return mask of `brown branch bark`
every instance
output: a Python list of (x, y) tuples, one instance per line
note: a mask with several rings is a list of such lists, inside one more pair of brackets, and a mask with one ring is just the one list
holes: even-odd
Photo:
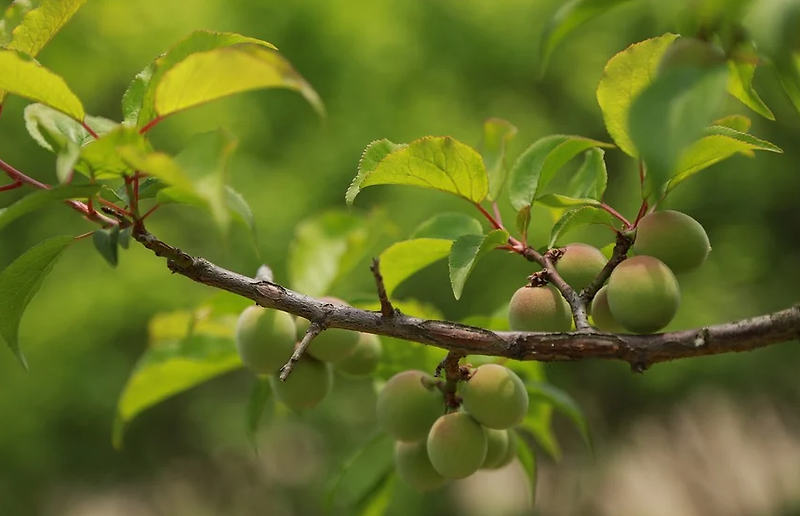
[(614, 359), (628, 362), (634, 371), (642, 372), (653, 364), (679, 359), (734, 352), (748, 351), (800, 338), (800, 305), (770, 314), (734, 322), (695, 329), (650, 335), (609, 334), (593, 330), (561, 333), (497, 332), (447, 321), (429, 320), (398, 314), (389, 318), (380, 313), (326, 303), (293, 291), (273, 282), (257, 280), (222, 268), (202, 258), (193, 257), (161, 241), (145, 230), (142, 224), (134, 226), (133, 237), (158, 256), (166, 258), (170, 270), (199, 283), (236, 294), (252, 300), (262, 306), (287, 312), (314, 321), (324, 320), (327, 328), (339, 328), (393, 337), (438, 347), (452, 352), (454, 356), (479, 355), (504, 357), (519, 360), (554, 361), (575, 361), (589, 359)]

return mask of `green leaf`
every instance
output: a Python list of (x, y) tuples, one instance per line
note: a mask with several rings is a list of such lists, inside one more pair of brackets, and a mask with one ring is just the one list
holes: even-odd
[(149, 347), (141, 357), (128, 380), (118, 401), (112, 439), (115, 448), (120, 449), (125, 426), (144, 410), (166, 399), (223, 374), (241, 367), (241, 363), (234, 340), (234, 336), (237, 314), (228, 312), (224, 305), (206, 305), (188, 316), (182, 311), (150, 322), (149, 328)]
[(332, 286), (347, 275), (374, 247), (378, 238), (393, 227), (379, 211), (366, 216), (355, 214), (342, 210), (331, 210), (303, 221), (296, 226), (294, 240), (289, 244), (288, 259), (289, 283), (292, 288), (307, 295), (316, 297), (327, 294)]
[(6, 50), (0, 49), (0, 90), (42, 103), (79, 121), (83, 120), (85, 114), (84, 109), (79, 99), (69, 88), (63, 79), (31, 58), (14, 50)]
[(531, 205), (537, 198), (559, 170), (573, 158), (585, 150), (595, 147), (613, 147), (610, 144), (578, 136), (566, 135), (551, 135), (539, 139), (521, 154), (510, 171), (509, 180), (510, 199), (513, 207), (518, 210)]
[(52, 38), (71, 18), (87, 0), (30, 0), (26, 1), (15, 1), (7, 8), (3, 19), (0, 23), (0, 45), (9, 49), (16, 50), (35, 57)]
[(479, 260), (490, 251), (508, 242), (509, 235), (507, 231), (500, 229), (496, 229), (485, 235), (478, 235), (470, 234), (461, 236), (453, 243), (449, 258), (449, 270), (452, 289), (456, 299), (460, 298), (467, 279)]
[(694, 143), (682, 154), (677, 168), (678, 172), (669, 180), (666, 192), (672, 191), (676, 186), (705, 168), (724, 160), (736, 154), (743, 154), (752, 158), (754, 150), (762, 150), (771, 152), (782, 153), (781, 149), (767, 141), (759, 139), (751, 135), (723, 126), (712, 126), (705, 131), (707, 135)]
[(82, 199), (92, 197), (98, 193), (100, 189), (100, 185), (65, 185), (43, 190), (38, 190), (25, 196), (6, 208), (0, 210), (0, 230), (13, 221), (26, 214), (48, 204), (70, 199)]
[(131, 174), (135, 169), (125, 162), (120, 154), (120, 149), (132, 147), (138, 149), (143, 153), (152, 152), (149, 144), (135, 128), (125, 125), (121, 125), (97, 139), (81, 147), (79, 160), (75, 165), (75, 170), (90, 177), (101, 179), (117, 178), (125, 174)]
[(587, 198), (601, 200), (605, 192), (607, 184), (607, 171), (604, 159), (605, 150), (597, 148), (587, 150), (584, 156), (584, 161), (580, 168), (572, 178), (567, 188), (566, 193), (567, 197), (580, 198)]
[(531, 507), (535, 507), (536, 488), (538, 475), (537, 470), (537, 464), (535, 452), (530, 442), (516, 431), (511, 431), (511, 438), (517, 438), (517, 443), (518, 457), (529, 479), (531, 487)]
[(408, 185), (434, 189), (454, 194), (474, 203), (482, 201), (488, 195), (488, 177), (481, 156), (472, 148), (450, 137), (424, 137), (411, 143), (405, 147), (388, 154), (371, 170), (363, 167), (348, 189), (346, 196), (347, 203), (351, 205), (359, 192), (368, 186), (393, 184), (400, 185)]
[[(58, 153), (66, 147), (68, 143), (74, 143), (78, 148), (95, 139), (81, 123), (58, 111), (43, 104), (35, 103), (25, 107), (24, 114), (26, 128), (31, 136), (40, 146), (54, 153)], [(95, 117), (86, 115), (84, 122), (99, 135), (105, 134), (120, 125), (116, 122), (102, 117)]]
[(492, 201), (497, 199), (504, 184), (507, 173), (505, 158), (507, 144), (517, 133), (517, 128), (508, 121), (497, 118), (488, 118), (483, 125), (483, 138), (480, 149), (484, 164), (488, 174), (489, 188), (488, 200)]
[(645, 196), (660, 195), (659, 189), (676, 170), (681, 152), (701, 137), (704, 129), (713, 119), (725, 98), (728, 69), (722, 65), (708, 69), (688, 68), (678, 68), (662, 74), (637, 97), (631, 106), (629, 124), (632, 139), (646, 165)]
[(546, 206), (553, 207), (562, 207), (589, 206), (600, 206), (601, 204), (598, 200), (591, 198), (574, 198), (557, 194), (547, 194), (538, 199), (539, 201)]
[(371, 142), (364, 151), (359, 162), (358, 173), (347, 190), (346, 195), (346, 201), (348, 205), (352, 205), (353, 201), (359, 190), (359, 185), (363, 182), (364, 178), (373, 172), (381, 161), (390, 154), (394, 152), (407, 147), (407, 144), (396, 144), (386, 139), (382, 139)]
[(587, 22), (606, 13), (606, 12), (629, 0), (571, 0), (561, 4), (560, 6), (548, 20), (543, 31), (540, 43), (540, 56), (542, 72), (546, 69), (553, 50), (573, 31)]
[(611, 215), (602, 209), (592, 206), (586, 206), (568, 211), (561, 216), (552, 229), (548, 247), (553, 248), (558, 240), (567, 233), (581, 227), (592, 224), (603, 224), (613, 228), (613, 220)]
[(526, 242), (527, 238), (528, 230), (531, 219), (531, 207), (532, 206), (528, 205), (519, 210), (516, 216), (515, 223), (516, 221), (516, 226), (521, 235), (523, 235), (523, 238)]
[(258, 454), (257, 438), (257, 433), (266, 410), (268, 406), (273, 399), (271, 387), (268, 380), (269, 376), (259, 376), (252, 390), (247, 410), (246, 429), (248, 438), (255, 453)]
[(33, 247), (20, 256), (0, 273), (0, 304), (0, 335), (27, 371), (27, 362), (19, 347), (19, 325), (25, 310), (32, 299), (39, 289), (44, 279), (51, 271), (57, 260), (65, 249), (74, 239), (69, 236), (57, 236), (49, 239)]
[(69, 183), (73, 175), (74, 168), (80, 157), (80, 147), (72, 142), (67, 142), (65, 146), (56, 156), (56, 175), (59, 183)]
[(567, 416), (576, 427), (587, 446), (591, 450), (593, 450), (593, 445), (587, 422), (582, 410), (572, 397), (564, 391), (551, 384), (543, 382), (536, 383), (528, 383), (527, 388), (529, 395), (532, 399), (537, 399), (542, 400), (554, 406), (556, 410)]
[(799, 112), (800, 110), (800, 53), (795, 53), (793, 59), (785, 66), (780, 67), (777, 71), (777, 74), (782, 87), (792, 103)]
[(172, 186), (189, 192), (196, 193), (192, 180), (175, 159), (166, 154), (159, 152), (148, 152), (140, 146), (125, 145), (116, 149), (123, 162), (132, 169), (138, 170), (158, 179), (167, 186)]
[(129, 248), (132, 230), (132, 227), (128, 227), (121, 230), (119, 234), (118, 242), (120, 247), (127, 250)]
[(449, 239), (421, 238), (394, 243), (380, 254), (381, 273), (383, 277), (387, 295), (391, 297), (396, 287), (415, 273), (437, 261), (446, 258), (450, 253), (453, 241)]
[(226, 186), (226, 203), (229, 210), (232, 215), (234, 220), (248, 228), (253, 242), (256, 248), (258, 248), (258, 243), (257, 232), (255, 222), (255, 218), (249, 205), (243, 196), (237, 191), (230, 186)]
[(750, 129), (752, 122), (747, 116), (734, 114), (720, 118), (712, 123), (712, 126), (721, 126), (728, 127), (737, 131), (745, 133)]
[(109, 228), (95, 230), (93, 233), (93, 242), (96, 249), (101, 255), (112, 267), (116, 267), (118, 263), (118, 254), (119, 234), (120, 232), (119, 225), (115, 225)]
[(363, 502), (392, 470), (394, 466), (394, 441), (385, 433), (376, 431), (360, 449), (356, 451), (344, 465), (338, 474), (331, 480), (326, 488), (324, 507), (327, 514), (338, 513), (357, 506)]
[(659, 37), (646, 40), (632, 45), (610, 59), (606, 65), (597, 89), (597, 99), (603, 114), (604, 121), (608, 132), (618, 147), (632, 157), (638, 157), (638, 153), (630, 136), (628, 125), (630, 108), (634, 100), (653, 80), (660, 60), (669, 45), (677, 38), (676, 34), (667, 33)]
[(455, 240), (466, 234), (470, 234), (483, 235), (483, 228), (480, 222), (476, 219), (463, 213), (455, 212), (445, 212), (436, 215), (422, 223), (412, 232), (410, 239), (423, 238), (431, 238)]
[(357, 512), (358, 516), (384, 516), (388, 510), (393, 498), (396, 481), (396, 476), (390, 472), (382, 480), (375, 489), (372, 490), (359, 505)]
[(756, 65), (750, 63), (728, 60), (729, 74), (729, 81), (727, 87), (728, 91), (735, 97), (752, 110), (770, 120), (775, 120), (774, 115), (760, 97), (753, 87), (752, 82), (755, 71)]

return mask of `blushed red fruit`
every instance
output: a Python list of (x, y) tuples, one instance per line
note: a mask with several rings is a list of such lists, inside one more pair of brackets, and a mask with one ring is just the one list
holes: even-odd
[(591, 315), (595, 326), (602, 331), (616, 333), (622, 333), (626, 330), (615, 320), (608, 303), (607, 292), (608, 294), (608, 285), (601, 288), (595, 296), (591, 304)]
[(376, 370), (382, 354), (382, 346), (379, 337), (373, 334), (363, 333), (359, 333), (359, 340), (355, 349), (350, 353), (335, 363), (335, 368), (342, 373), (349, 376), (358, 377), (367, 376)]
[(276, 372), (286, 363), (293, 352), (296, 343), (294, 318), (288, 313), (252, 305), (244, 309), (238, 319), (235, 334), (236, 346), (242, 361), (246, 367), (259, 374), (271, 374)]
[[(359, 336), (359, 332), (335, 328), (325, 330), (315, 337), (307, 349), (307, 353), (316, 359), (328, 362), (336, 362), (352, 352), (358, 344)], [(301, 318), (297, 318), (297, 336), (298, 340), (302, 339), (311, 324), (307, 319)], [(323, 297), (319, 300), (336, 305), (350, 306), (344, 301), (334, 297)]]
[(563, 255), (558, 260), (556, 264), (556, 269), (559, 274), (572, 288), (579, 292), (590, 284), (604, 267), (608, 261), (599, 249), (587, 244), (581, 243), (575, 243), (565, 246)]
[(459, 384), (464, 409), (481, 424), (487, 428), (500, 429), (508, 429), (520, 423), (527, 413), (529, 402), (528, 394), (524, 384), (517, 374), (506, 367), (496, 364), (487, 364), (479, 367), (472, 372), (468, 380)]
[(671, 270), (662, 261), (650, 256), (636, 256), (623, 261), (613, 272), (609, 280), (607, 297), (610, 310), (613, 317), (623, 328), (634, 333), (654, 333), (665, 327), (674, 318), (680, 303), (680, 290), (677, 280)]
[(315, 407), (325, 398), (332, 389), (333, 381), (333, 375), (331, 366), (324, 362), (319, 361), (309, 356), (303, 355), (293, 368), (286, 381), (281, 381), (277, 375), (270, 376), (270, 384), (277, 398), (291, 409), (299, 411)]
[(485, 429), (487, 436), (487, 452), (486, 457), (482, 466), (483, 469), (496, 469), (500, 467), (508, 454), (509, 442), (509, 430)]
[(416, 370), (402, 371), (389, 379), (383, 389), (379, 392), (377, 402), (377, 418), (379, 426), (396, 440), (409, 442), (424, 440), (432, 425), (445, 411), (444, 397), (435, 384), (434, 378), (424, 372)]
[(443, 486), (448, 481), (435, 470), (428, 456), (426, 440), (417, 442), (396, 442), (394, 456), (397, 475), (404, 481), (419, 492), (425, 492), (434, 490)]
[(469, 414), (462, 412), (454, 412), (441, 417), (433, 424), (427, 439), (427, 450), (431, 463), (436, 471), (444, 477), (455, 479), (464, 478), (473, 474), (483, 465), (487, 453), (488, 443), (485, 429)]
[(548, 284), (547, 286), (535, 287), (526, 286), (517, 290), (512, 297), (509, 306), (509, 327), (513, 331), (565, 332), (570, 330), (572, 323), (572, 315), (568, 304), (558, 290)]
[(650, 213), (639, 222), (633, 247), (634, 252), (638, 255), (645, 255), (654, 257), (662, 261), (676, 274), (688, 272), (697, 268), (704, 263), (711, 249), (708, 236), (701, 224), (689, 215), (673, 210), (667, 210)]

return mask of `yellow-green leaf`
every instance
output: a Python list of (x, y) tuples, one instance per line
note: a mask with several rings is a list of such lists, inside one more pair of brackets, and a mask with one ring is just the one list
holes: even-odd
[(753, 87), (752, 82), (755, 71), (756, 65), (749, 63), (732, 61), (728, 61), (729, 72), (728, 92), (731, 94), (752, 110), (770, 120), (775, 120), (774, 115), (769, 108), (763, 101)]
[(392, 295), (396, 287), (415, 273), (439, 260), (446, 258), (449, 254), (453, 243), (450, 239), (420, 238), (395, 243), (380, 254), (381, 272), (383, 276), (385, 288), (388, 296)]
[[(9, 49), (16, 50), (35, 57), (72, 17), (79, 8), (84, 4), (87, 0), (30, 0), (24, 1), (16, 0), (7, 9), (2, 24), (3, 28), (10, 36), (9, 43), (2, 45)], [(14, 21), (18, 23), (13, 27), (9, 27)]]
[(82, 147), (80, 151), (80, 156), (75, 166), (75, 170), (93, 178), (102, 179), (119, 177), (123, 174), (130, 174), (134, 173), (134, 168), (125, 161), (120, 154), (119, 150), (123, 148), (137, 148), (141, 152), (146, 153), (151, 151), (150, 145), (135, 128), (127, 125), (121, 125), (106, 134)]
[(638, 153), (630, 137), (628, 127), (628, 114), (633, 101), (653, 80), (661, 57), (671, 43), (677, 38), (676, 34), (667, 33), (661, 36), (643, 41), (630, 46), (613, 57), (607, 62), (597, 89), (597, 99), (602, 111), (605, 124), (609, 134), (619, 148), (632, 157), (637, 157)]
[(158, 179), (167, 185), (192, 192), (194, 192), (194, 186), (190, 178), (177, 162), (173, 158), (166, 154), (159, 152), (147, 152), (139, 146), (121, 146), (117, 150), (122, 160), (131, 167)]
[(460, 299), (466, 281), (480, 259), (494, 249), (507, 243), (509, 236), (508, 232), (502, 229), (496, 229), (485, 235), (466, 234), (460, 237), (453, 243), (449, 257), (449, 270), (452, 289), (456, 299)]

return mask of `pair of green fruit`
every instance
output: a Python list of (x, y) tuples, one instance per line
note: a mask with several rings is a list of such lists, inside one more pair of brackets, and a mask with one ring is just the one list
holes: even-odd
[[(627, 259), (614, 269), (607, 284), (600, 289), (592, 302), (591, 313), (594, 324), (603, 331), (647, 334), (657, 332), (669, 324), (676, 314), (680, 304), (680, 289), (675, 275), (691, 271), (702, 265), (710, 251), (709, 239), (703, 227), (692, 217), (676, 211), (668, 210), (647, 214), (638, 224), (632, 251), (637, 255)], [(563, 332), (572, 329), (572, 315), (569, 305), (557, 289), (549, 285), (542, 287), (521, 287), (512, 297), (509, 307), (509, 322), (511, 330), (520, 331)], [(588, 286), (604, 267), (607, 261), (599, 250), (586, 244), (569, 244), (556, 264), (556, 270), (577, 292)]]
[(450, 479), (466, 478), (480, 469), (496, 469), (506, 465), (517, 455), (517, 442), (512, 428), (522, 421), (528, 409), (528, 395), (522, 380), (511, 369), (495, 364), (487, 364), (474, 369), (466, 381), (459, 383), (458, 390), (461, 400), (461, 410), (445, 414), (445, 400), (436, 380), (425, 372), (414, 370), (401, 372), (390, 379), (378, 396), (377, 413), (379, 426), (396, 440), (395, 461), (398, 476), (420, 492), (440, 488)]
[[(294, 317), (288, 313), (251, 305), (240, 314), (235, 331), (235, 341), (243, 364), (258, 375), (268, 375), (274, 393), (286, 405), (295, 410), (310, 409), (319, 404), (331, 391), (333, 384), (333, 369), (352, 377), (366, 377), (375, 370), (382, 354), (380, 339), (375, 335), (339, 329), (325, 330), (312, 341), (305, 353), (295, 365), (286, 381), (280, 381), (276, 374), (289, 359), (310, 325), (308, 320)], [(329, 303), (343, 305), (347, 303), (336, 298), (327, 297), (321, 299)]]

